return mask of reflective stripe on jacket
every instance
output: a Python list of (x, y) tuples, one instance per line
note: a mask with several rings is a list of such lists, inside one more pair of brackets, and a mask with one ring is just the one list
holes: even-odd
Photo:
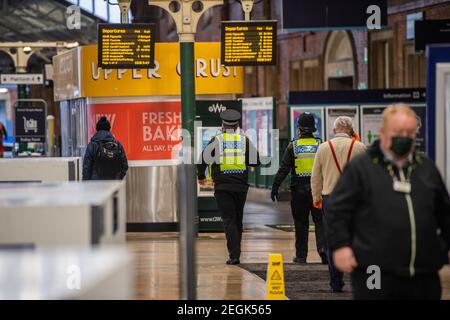
[(246, 137), (237, 133), (232, 134), (226, 133), (222, 133), (216, 137), (219, 143), (220, 163), (220, 172), (224, 174), (229, 174), (244, 173), (247, 171), (246, 162)]
[(293, 142), (293, 150), (295, 158), (295, 172), (298, 176), (305, 177), (310, 177), (312, 172), (314, 161), (315, 155), (320, 143), (317, 139), (313, 138), (300, 138)]

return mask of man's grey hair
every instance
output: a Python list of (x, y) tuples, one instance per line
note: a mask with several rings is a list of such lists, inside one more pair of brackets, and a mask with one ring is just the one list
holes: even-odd
[(352, 118), (351, 118), (347, 116), (339, 116), (334, 122), (334, 129), (353, 129), (353, 123)]

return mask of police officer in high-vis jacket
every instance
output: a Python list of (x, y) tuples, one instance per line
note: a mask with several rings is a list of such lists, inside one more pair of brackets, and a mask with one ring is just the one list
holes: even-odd
[(248, 138), (240, 132), (239, 125), (241, 115), (238, 111), (229, 109), (220, 114), (222, 121), (222, 133), (213, 138), (205, 148), (202, 153), (201, 163), (198, 166), (198, 180), (201, 185), (205, 182), (205, 170), (210, 166), (211, 173), (214, 183), (215, 190), (214, 194), (223, 222), (229, 256), (229, 260), (225, 263), (235, 265), (240, 263), (241, 243), (243, 228), (243, 212), (249, 186), (248, 183), (248, 168), (257, 166), (260, 164), (258, 152)]
[(290, 172), (291, 174), (291, 208), (295, 226), (295, 242), (296, 254), (292, 261), (296, 263), (306, 263), (308, 248), (309, 214), (311, 213), (315, 226), (317, 250), (322, 260), (322, 264), (327, 264), (326, 250), (324, 232), (321, 210), (314, 207), (311, 191), (311, 174), (314, 162), (315, 155), (321, 142), (320, 139), (316, 139), (312, 134), (316, 131), (314, 115), (308, 113), (302, 113), (298, 120), (298, 139), (291, 142), (285, 151), (281, 166), (276, 175), (272, 188), (271, 197), (274, 202), (278, 199), (278, 190), (283, 181)]

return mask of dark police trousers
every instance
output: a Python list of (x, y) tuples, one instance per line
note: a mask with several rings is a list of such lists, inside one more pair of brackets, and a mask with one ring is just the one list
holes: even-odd
[(241, 243), (243, 228), (243, 213), (247, 195), (247, 192), (237, 192), (221, 190), (216, 190), (214, 194), (223, 222), (227, 243), (228, 250), (230, 259), (239, 259), (241, 252)]
[(358, 268), (353, 271), (351, 278), (352, 278), (353, 296), (355, 300), (437, 300), (441, 299), (441, 286), (438, 272), (433, 273), (416, 275), (412, 278), (408, 277), (404, 277), (389, 273), (384, 273), (381, 269), (381, 274), (379, 278), (380, 290), (372, 285), (370, 290), (366, 282), (373, 284), (371, 277), (373, 273), (368, 274), (366, 268)]
[[(341, 290), (344, 285), (343, 277), (343, 273), (341, 272), (335, 267), (333, 257), (333, 253), (328, 250), (327, 249), (328, 265), (330, 276), (330, 286), (335, 290)], [(322, 195), (322, 207), (323, 219), (325, 227), (325, 235), (326, 233), (326, 223), (327, 211), (329, 196)], [(327, 247), (328, 249), (328, 244)]]
[(318, 254), (326, 252), (324, 231), (321, 210), (314, 207), (310, 186), (297, 186), (292, 188), (291, 195), (291, 209), (294, 220), (295, 228), (295, 239), (296, 257), (306, 259), (308, 252), (309, 219), (309, 214), (311, 213), (315, 226), (316, 244)]

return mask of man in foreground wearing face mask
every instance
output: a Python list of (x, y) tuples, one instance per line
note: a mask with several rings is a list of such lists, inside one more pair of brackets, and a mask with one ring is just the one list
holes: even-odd
[[(346, 168), (330, 197), (328, 207), (327, 227), (330, 250), (334, 251), (334, 262), (336, 267), (344, 272), (352, 273), (354, 299), (441, 299), (441, 288), (438, 272), (450, 257), (450, 198), (439, 172), (432, 161), (414, 150), (418, 121), (415, 112), (406, 105), (391, 105), (384, 111), (380, 140), (375, 142), (366, 153), (355, 158)], [(379, 277), (373, 274), (380, 271)]]

